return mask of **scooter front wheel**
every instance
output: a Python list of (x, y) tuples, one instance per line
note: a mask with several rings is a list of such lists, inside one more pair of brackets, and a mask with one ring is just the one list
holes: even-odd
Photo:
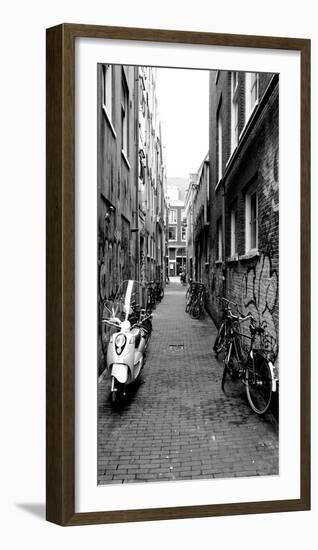
[(117, 378), (112, 377), (111, 391), (110, 395), (110, 399), (112, 404), (118, 404), (122, 397), (123, 393), (123, 389), (122, 384), (119, 383), (116, 379)]

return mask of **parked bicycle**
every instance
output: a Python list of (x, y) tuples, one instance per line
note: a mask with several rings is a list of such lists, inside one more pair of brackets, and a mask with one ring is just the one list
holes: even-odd
[(223, 351), (225, 350), (227, 345), (231, 327), (235, 321), (232, 315), (228, 315), (231, 313), (231, 306), (233, 306), (237, 309), (238, 307), (236, 303), (227, 299), (223, 297), (219, 297), (218, 301), (222, 303), (222, 319), (213, 347), (216, 357)]
[(154, 284), (154, 288), (155, 298), (157, 302), (158, 302), (162, 300), (164, 296), (164, 290), (163, 285), (161, 281), (156, 281)]
[(180, 274), (180, 282), (182, 285), (186, 285), (186, 275), (185, 271), (182, 271)]
[(186, 305), (185, 312), (189, 313), (189, 307), (192, 299), (193, 293), (194, 295), (195, 287), (196, 283), (191, 279), (189, 283), (188, 290), (187, 288), (186, 295)]
[(156, 307), (156, 294), (155, 285), (154, 281), (150, 281), (146, 283), (147, 291), (147, 311), (150, 312)]
[(186, 295), (186, 299), (187, 299), (185, 311), (189, 313), (191, 317), (195, 319), (199, 319), (205, 311), (205, 304), (206, 288), (204, 284), (196, 282), (191, 282)]
[[(272, 393), (276, 391), (276, 385), (277, 381), (274, 375), (274, 367), (272, 363), (268, 358), (267, 353), (255, 348), (255, 340), (258, 335), (263, 335), (264, 329), (255, 325), (255, 320), (250, 312), (246, 316), (238, 315), (234, 315), (229, 308), (227, 315), (232, 318), (233, 322), (229, 329), (225, 353), (223, 374), (222, 379), (222, 389), (226, 395), (231, 395), (240, 381), (244, 384), (249, 405), (256, 414), (261, 415), (265, 414), (271, 405)], [(239, 332), (236, 327), (240, 323), (248, 320), (250, 321), (249, 329), (250, 331), (250, 336)], [(250, 342), (249, 348), (246, 354), (242, 348), (241, 338), (248, 338)]]

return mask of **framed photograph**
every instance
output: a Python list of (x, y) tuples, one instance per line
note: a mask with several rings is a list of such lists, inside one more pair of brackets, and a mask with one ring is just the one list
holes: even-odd
[(47, 31), (47, 519), (61, 526), (305, 510), (310, 507), (310, 41), (305, 39), (234, 35), (86, 25), (62, 24)]

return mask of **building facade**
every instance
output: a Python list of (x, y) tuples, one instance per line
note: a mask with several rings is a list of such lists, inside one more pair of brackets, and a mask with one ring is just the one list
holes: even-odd
[(158, 280), (163, 281), (165, 276), (166, 216), (166, 177), (163, 156), (161, 129), (158, 113), (158, 104), (156, 94), (156, 69), (151, 67), (139, 67), (139, 148), (138, 152), (139, 158), (139, 171), (138, 175), (139, 195), (139, 245), (140, 281)]
[(185, 207), (186, 229), (187, 257), (186, 264), (186, 268), (188, 281), (195, 279), (194, 270), (194, 240), (193, 236), (194, 232), (193, 217), (193, 210), (194, 196), (197, 185), (197, 181), (198, 177), (197, 173), (193, 173), (189, 175), (189, 184), (185, 196)]
[(220, 323), (221, 309), (217, 297), (224, 296), (237, 303), (243, 312), (251, 311), (258, 323), (264, 327), (267, 335), (263, 345), (272, 351), (274, 360), (278, 358), (279, 262), (279, 136), (278, 130), (279, 96), (279, 75), (223, 71), (210, 71), (210, 139), (209, 156), (210, 176), (209, 199), (210, 219), (208, 253), (203, 259), (208, 261), (208, 269), (201, 276), (209, 290), (208, 306), (215, 321)]
[(98, 64), (98, 213), (98, 258), (100, 275), (99, 280), (99, 291), (101, 300), (112, 298), (121, 282), (131, 276), (137, 276), (137, 247), (136, 238), (132, 238), (132, 229), (136, 226), (137, 220), (138, 185), (137, 147), (138, 129), (138, 99), (136, 81), (137, 70), (133, 67)]
[(210, 244), (210, 222), (209, 179), (209, 155), (207, 154), (202, 163), (197, 174), (196, 181), (192, 184), (193, 192), (192, 205), (193, 203), (192, 211), (193, 220), (192, 233), (193, 243), (194, 279), (201, 282), (205, 280), (209, 272), (210, 250), (209, 248)]
[(184, 201), (175, 199), (169, 201), (168, 212), (168, 277), (174, 277), (180, 275), (181, 271), (186, 271), (186, 263), (187, 259), (186, 254), (186, 222)]
[(113, 299), (123, 279), (135, 279), (144, 282), (156, 279), (164, 282), (166, 239), (166, 198), (165, 193), (166, 179), (162, 149), (161, 134), (155, 90), (155, 69), (139, 67), (102, 64), (98, 64), (97, 75), (98, 101), (97, 109), (98, 141), (98, 270), (99, 279), (98, 292), (99, 335), (98, 342), (99, 370), (102, 370), (106, 349), (105, 326), (101, 322), (105, 300)]

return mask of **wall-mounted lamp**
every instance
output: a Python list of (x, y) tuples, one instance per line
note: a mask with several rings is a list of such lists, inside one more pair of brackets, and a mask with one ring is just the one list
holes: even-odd
[(109, 208), (105, 215), (105, 219), (106, 223), (110, 223), (111, 214), (114, 210), (114, 207), (113, 206), (109, 206)]

